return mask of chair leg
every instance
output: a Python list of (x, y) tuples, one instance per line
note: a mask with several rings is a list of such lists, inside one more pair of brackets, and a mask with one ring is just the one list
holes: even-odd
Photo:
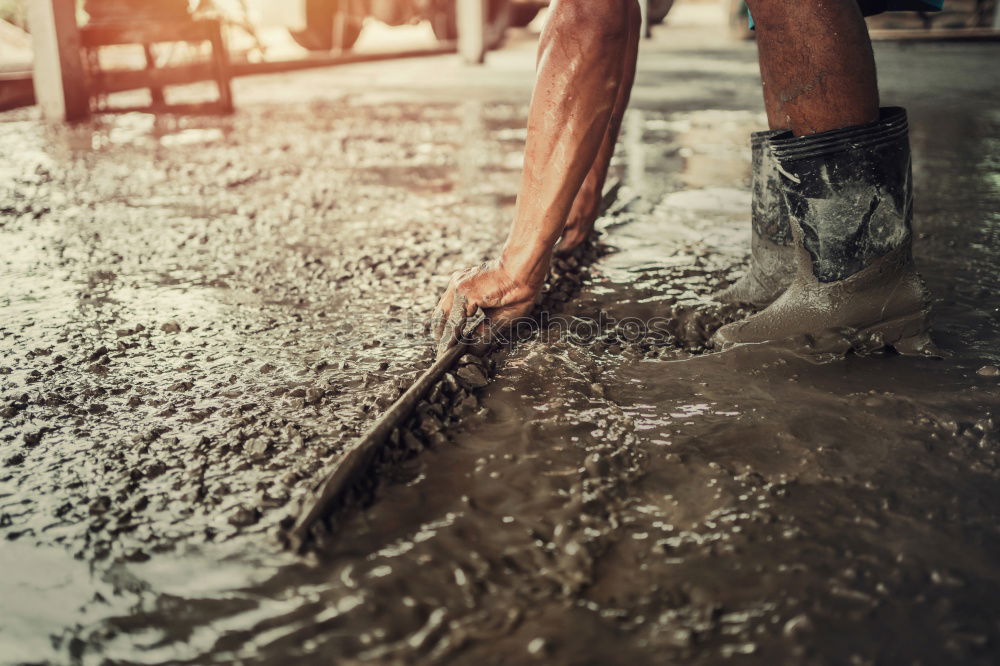
[(87, 83), (89, 108), (91, 112), (100, 112), (106, 105), (106, 95), (95, 91), (100, 87), (96, 84), (100, 81), (101, 73), (99, 51), (95, 48), (81, 48), (81, 59), (84, 66), (84, 77)]
[[(154, 85), (149, 88), (151, 101), (151, 107), (155, 110), (159, 110), (165, 107), (165, 101), (164, 92), (162, 86)], [(152, 46), (148, 43), (143, 43), (143, 48), (146, 64), (146, 68), (147, 72), (152, 72), (156, 68), (154, 55), (152, 50)]]
[(88, 86), (81, 59), (79, 31), (76, 20), (76, 0), (33, 0), (25, 4), (34, 49), (33, 70), (33, 84), (38, 105), (44, 116), (50, 119), (70, 122), (87, 119), (90, 110)]
[(228, 54), (222, 37), (221, 26), (218, 22), (210, 29), (210, 39), (219, 95), (219, 105), (222, 112), (229, 113), (234, 109), (232, 97), (228, 61)]

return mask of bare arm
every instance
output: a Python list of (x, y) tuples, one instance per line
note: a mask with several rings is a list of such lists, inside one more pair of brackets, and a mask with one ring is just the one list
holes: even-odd
[[(541, 38), (538, 74), (529, 111), (524, 167), (513, 223), (500, 256), (485, 264), (455, 273), (436, 313), (435, 332), (445, 349), (454, 339), (456, 326), (481, 306), (494, 326), (505, 324), (529, 312), (547, 275), (553, 247), (562, 233), (571, 206), (598, 154), (609, 129), (613, 109), (624, 77), (624, 63), (634, 59), (638, 41), (629, 39), (630, 30), (638, 31), (636, 0), (555, 0)], [(464, 309), (452, 313), (454, 303), (463, 303)]]
[(619, 133), (628, 104), (635, 76), (637, 49), (640, 37), (641, 23), (640, 9), (637, 3), (630, 2), (627, 9), (630, 13), (630, 24), (624, 60), (622, 64), (623, 70), (616, 99), (611, 114), (608, 127), (594, 162), (584, 180), (572, 204), (561, 238), (557, 247), (557, 252), (568, 252), (587, 239), (592, 232), (597, 216), (610, 164), (615, 151)]

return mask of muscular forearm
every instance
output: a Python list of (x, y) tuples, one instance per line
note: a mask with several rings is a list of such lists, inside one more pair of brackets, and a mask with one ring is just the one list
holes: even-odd
[(562, 232), (571, 205), (601, 149), (624, 76), (638, 43), (628, 35), (638, 31), (636, 0), (554, 0), (541, 42), (537, 82), (530, 107), (523, 176), (512, 226), (500, 258), (454, 274), (435, 311), (434, 330), (439, 342), (439, 354), (453, 344), (467, 317), (480, 307), (486, 312), (492, 326), (502, 326), (530, 313), (541, 285), (547, 275), (552, 249)]
[(584, 180), (598, 158), (610, 159), (610, 155), (599, 155), (612, 120), (612, 114), (627, 68), (622, 64), (635, 57), (636, 40), (629, 40), (630, 25), (638, 14), (635, 0), (601, 0), (585, 3), (557, 0), (551, 10), (551, 18), (542, 35), (537, 82), (530, 107), (523, 176), (512, 226), (501, 256), (501, 263), (510, 274), (531, 284), (539, 284), (545, 278), (552, 249), (561, 234), (572, 204)]
[(597, 216), (603, 190), (617, 142), (619, 132), (625, 112), (628, 106), (631, 91), (635, 76), (637, 48), (640, 36), (640, 9), (637, 3), (630, 2), (627, 9), (630, 13), (630, 23), (625, 55), (622, 65), (622, 75), (614, 105), (611, 113), (608, 127), (594, 161), (573, 201), (558, 247), (561, 251), (571, 251), (590, 236)]

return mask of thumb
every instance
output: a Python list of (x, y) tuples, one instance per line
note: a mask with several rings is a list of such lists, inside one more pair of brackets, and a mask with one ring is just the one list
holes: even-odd
[(460, 333), (463, 329), (467, 316), (468, 299), (464, 293), (457, 293), (447, 320), (444, 325), (443, 332), (438, 342), (437, 353), (439, 357), (445, 353), (449, 348), (455, 344)]

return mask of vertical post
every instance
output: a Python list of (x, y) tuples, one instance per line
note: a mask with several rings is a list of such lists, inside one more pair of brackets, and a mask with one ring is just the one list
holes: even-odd
[(458, 31), (458, 52), (466, 64), (481, 64), (485, 61), (487, 16), (486, 0), (453, 0), (457, 3), (456, 12), (456, 20)]
[(1000, 30), (1000, 0), (995, 3), (994, 10), (994, 14), (992, 26), (995, 30)]
[(347, 23), (347, 8), (340, 3), (333, 16), (332, 34), (333, 38), (332, 44), (334, 49), (343, 54), (345, 50)]
[[(152, 108), (159, 111), (165, 106), (165, 98), (162, 86), (154, 84), (149, 88)], [(151, 43), (142, 43), (146, 65), (146, 71), (152, 74), (156, 68), (155, 57)]]
[(640, 34), (646, 39), (651, 38), (651, 26), (649, 22), (649, 5), (652, 0), (640, 0), (639, 4), (640, 8), (641, 22), (641, 30)]
[(75, 121), (89, 117), (89, 97), (81, 55), (80, 39), (76, 19), (76, 0), (31, 0), (27, 5), (34, 52), (34, 84), (36, 99), (45, 117), (52, 120)]
[(218, 88), (220, 110), (224, 113), (231, 113), (234, 109), (231, 88), (231, 78), (229, 68), (228, 52), (221, 28), (221, 23), (213, 19), (208, 25), (214, 70), (216, 75), (216, 81)]

